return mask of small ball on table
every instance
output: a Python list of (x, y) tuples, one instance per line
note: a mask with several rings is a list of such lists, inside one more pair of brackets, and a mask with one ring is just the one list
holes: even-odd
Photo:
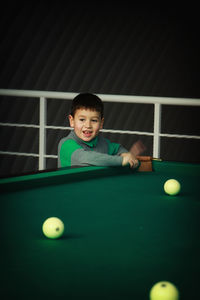
[(61, 219), (60, 219), (56, 217), (50, 217), (45, 220), (42, 226), (42, 230), (44, 234), (47, 238), (53, 239), (57, 239), (61, 237), (63, 235), (64, 231), (64, 224)]
[(173, 196), (178, 194), (179, 193), (181, 189), (181, 185), (178, 180), (174, 179), (169, 179), (165, 182), (164, 186), (164, 190), (166, 194), (171, 195)]
[(153, 286), (150, 291), (150, 300), (178, 300), (179, 298), (179, 292), (175, 285), (170, 282), (166, 281), (160, 281)]

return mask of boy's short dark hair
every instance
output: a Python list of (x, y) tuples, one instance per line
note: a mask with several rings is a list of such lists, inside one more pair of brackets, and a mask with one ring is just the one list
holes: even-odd
[(83, 93), (79, 94), (73, 99), (71, 109), (71, 114), (74, 118), (75, 112), (76, 110), (82, 108), (94, 110), (98, 111), (100, 114), (101, 118), (103, 118), (104, 112), (104, 108), (102, 100), (97, 96), (93, 94), (89, 93)]

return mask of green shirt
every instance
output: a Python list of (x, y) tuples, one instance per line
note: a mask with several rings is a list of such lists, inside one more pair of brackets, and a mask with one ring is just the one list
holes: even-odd
[(119, 144), (110, 142), (109, 140), (105, 138), (100, 135), (95, 138), (89, 142), (86, 142), (77, 137), (73, 130), (68, 136), (64, 138), (59, 142), (58, 149), (58, 167), (83, 166), (122, 166), (122, 158), (120, 155), (121, 153), (128, 152), (126, 149)]

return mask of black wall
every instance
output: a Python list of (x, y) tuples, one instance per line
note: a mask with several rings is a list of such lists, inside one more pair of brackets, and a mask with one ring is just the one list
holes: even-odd
[[(142, 7), (130, 6), (126, 3), (116, 5), (96, 2), (92, 5), (78, 4), (53, 5), (46, 3), (30, 3), (24, 4), (13, 4), (1, 9), (0, 28), (1, 39), (0, 50), (0, 88), (76, 92), (88, 92), (110, 94), (194, 98), (200, 98), (200, 57), (198, 13), (197, 8), (171, 7), (165, 7), (161, 9), (149, 6)], [(121, 104), (106, 104), (105, 108), (106, 114), (105, 128), (153, 131), (153, 106), (131, 105)], [(162, 128), (163, 132), (200, 135), (199, 117), (200, 108), (178, 107), (164, 106), (163, 111), (163, 121)], [(36, 100), (17, 99), (0, 97), (0, 122), (16, 122), (38, 124), (38, 104)], [(38, 133), (36, 129), (9, 128), (1, 127), (0, 131), (1, 145), (0, 150), (28, 152), (38, 153)], [(168, 160), (175, 160), (191, 162), (199, 162), (200, 144), (199, 140), (173, 139), (163, 138), (161, 145), (161, 158)], [(37, 158), (30, 158), (5, 155), (0, 155), (0, 171), (2, 175), (37, 170)], [(66, 116), (69, 111), (69, 105), (64, 101), (48, 100), (48, 125), (68, 126)], [(48, 130), (47, 150), (48, 154), (57, 154), (57, 142), (68, 132)], [(122, 144), (128, 148), (139, 136), (105, 134), (111, 139)], [(152, 138), (143, 136), (141, 138), (148, 148), (145, 154), (152, 154)], [(57, 165), (55, 159), (48, 159), (47, 168), (53, 168)]]

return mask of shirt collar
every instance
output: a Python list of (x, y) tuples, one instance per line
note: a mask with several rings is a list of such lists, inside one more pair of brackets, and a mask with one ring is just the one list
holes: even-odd
[(96, 147), (98, 141), (98, 137), (96, 136), (95, 138), (88, 142), (83, 141), (84, 143), (88, 145), (88, 146), (92, 148)]
[(78, 137), (74, 131), (73, 132), (73, 133), (75, 137), (79, 143), (83, 143), (87, 145), (92, 148), (96, 147), (98, 140), (98, 136), (95, 137), (95, 138), (88, 142), (84, 141)]

